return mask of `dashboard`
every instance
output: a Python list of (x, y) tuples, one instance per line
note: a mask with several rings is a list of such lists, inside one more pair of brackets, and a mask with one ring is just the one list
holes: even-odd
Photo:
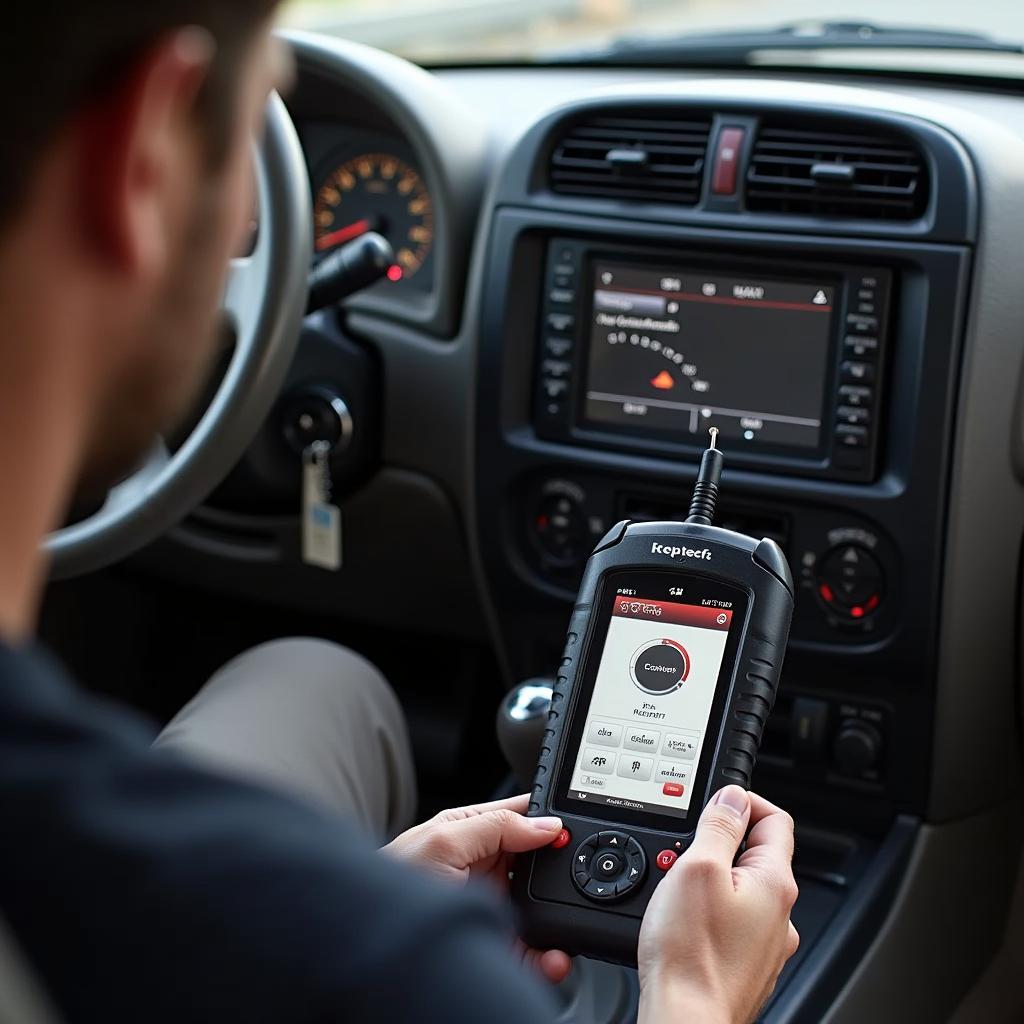
[[(410, 621), (441, 636), (485, 638), (498, 653), (502, 675), (493, 692), (524, 678), (557, 674), (564, 629), (589, 549), (616, 521), (683, 518), (707, 427), (718, 426), (728, 456), (719, 523), (781, 544), (799, 587), (790, 650), (758, 772), (758, 786), (796, 811), (817, 859), (806, 877), (820, 920), (844, 922), (847, 953), (888, 912), (902, 865), (921, 854), (922, 830), (984, 814), (1017, 791), (1017, 636), (1024, 491), (1021, 385), (1024, 294), (1016, 268), (1024, 217), (1024, 102), (999, 88), (827, 75), (522, 68), (423, 70), (364, 47), (296, 34), (300, 81), (289, 103), (307, 157), (316, 244), (311, 260), (367, 230), (382, 230), (397, 252), (389, 277), (336, 311), (310, 317), (281, 406), (224, 487), (143, 560), (158, 572), (366, 622)], [(318, 415), (340, 397), (356, 423), (347, 446), (332, 453), (334, 484), (345, 514), (346, 559), (336, 576), (300, 564), (297, 455), (282, 438), (288, 416)], [(957, 912), (990, 928), (1000, 910), (975, 889)], [(812, 1019), (813, 985), (771, 1020)], [(857, 874), (867, 859), (889, 857), (888, 875)]]

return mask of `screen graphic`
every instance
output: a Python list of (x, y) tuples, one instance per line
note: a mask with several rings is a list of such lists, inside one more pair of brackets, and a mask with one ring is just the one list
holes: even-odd
[(684, 818), (690, 806), (693, 779), (701, 754), (734, 612), (730, 609), (639, 598), (617, 593), (567, 794), (572, 799)]
[(822, 436), (822, 416), (837, 288), (825, 282), (740, 277), (735, 274), (598, 263), (595, 268), (589, 359), (583, 410), (585, 422), (669, 433), (675, 440), (706, 437), (708, 427), (717, 426), (723, 437), (751, 447), (766, 445), (807, 449), (818, 447)]

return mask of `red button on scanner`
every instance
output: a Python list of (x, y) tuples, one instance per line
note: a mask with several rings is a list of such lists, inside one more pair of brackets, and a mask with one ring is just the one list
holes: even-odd
[(666, 782), (663, 786), (663, 794), (667, 796), (678, 797), (682, 796), (684, 792), (684, 786), (678, 783)]
[(663, 871), (667, 871), (672, 865), (678, 857), (677, 853), (671, 850), (663, 850), (657, 855), (655, 863), (658, 868)]
[(571, 834), (568, 829), (562, 828), (551, 844), (551, 847), (555, 849), (560, 849), (568, 845), (571, 841)]

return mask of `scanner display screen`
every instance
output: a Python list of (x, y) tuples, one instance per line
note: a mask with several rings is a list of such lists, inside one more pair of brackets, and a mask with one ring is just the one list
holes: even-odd
[(734, 652), (746, 607), (746, 595), (735, 589), (681, 573), (616, 574), (608, 580), (584, 672), (565, 763), (567, 779), (565, 794), (579, 814), (588, 803), (596, 816), (614, 809), (634, 817), (656, 815), (685, 820), (695, 793), (701, 792), (718, 733), (718, 716), (731, 675), (730, 649)]

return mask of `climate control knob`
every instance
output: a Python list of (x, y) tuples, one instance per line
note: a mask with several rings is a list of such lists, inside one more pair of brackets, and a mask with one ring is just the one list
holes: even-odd
[(584, 506), (585, 496), (581, 488), (567, 481), (553, 481), (546, 485), (534, 513), (532, 528), (533, 535), (538, 546), (548, 563), (555, 567), (564, 568), (572, 566), (585, 560), (593, 543), (588, 530), (588, 517)]
[(856, 544), (845, 544), (829, 550), (819, 561), (816, 582), (818, 596), (830, 611), (844, 618), (855, 621), (866, 618), (878, 608), (884, 595), (885, 580), (882, 565), (874, 554), (866, 548)]
[(882, 752), (883, 739), (880, 730), (870, 723), (852, 719), (841, 726), (836, 736), (833, 747), (833, 754), (836, 765), (843, 774), (856, 777), (877, 766)]

